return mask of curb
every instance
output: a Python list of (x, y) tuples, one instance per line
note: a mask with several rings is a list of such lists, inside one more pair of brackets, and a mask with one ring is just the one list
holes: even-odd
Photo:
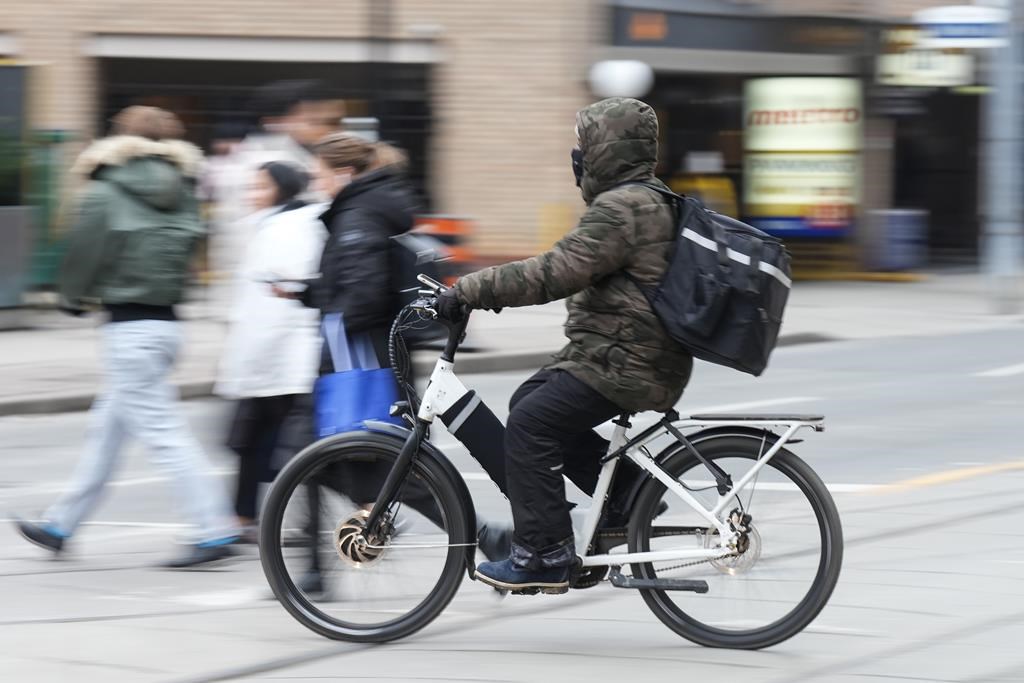
[[(528, 351), (515, 353), (467, 353), (458, 358), (460, 371), (464, 374), (491, 372), (505, 372), (538, 369), (548, 362), (556, 351)], [(88, 410), (95, 398), (95, 394), (90, 392), (0, 400), (0, 416), (53, 414)], [(210, 380), (180, 382), (177, 386), (182, 399), (206, 398), (213, 395), (214, 382)], [(778, 347), (837, 341), (837, 338), (815, 333), (800, 333), (781, 337), (777, 343)], [(436, 360), (422, 352), (413, 362), (414, 372), (421, 377), (429, 376)]]

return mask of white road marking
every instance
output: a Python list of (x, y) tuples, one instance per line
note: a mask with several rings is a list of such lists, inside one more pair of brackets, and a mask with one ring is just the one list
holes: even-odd
[(231, 607), (263, 601), (268, 597), (268, 589), (253, 587), (203, 593), (181, 594), (167, 599), (171, 602), (201, 607)]
[[(0, 491), (0, 498), (14, 495), (19, 496), (49, 494), (60, 494), (70, 490), (71, 486), (70, 479), (58, 482), (44, 482), (28, 486), (8, 488)], [(108, 487), (118, 488), (160, 483), (168, 481), (169, 477), (161, 475), (113, 480), (107, 483)], [(237, 473), (237, 469), (217, 468), (207, 472), (214, 476), (222, 476), (233, 475)]]
[[(113, 527), (123, 527), (153, 529), (168, 529), (175, 530), (191, 528), (192, 525), (184, 523), (157, 522), (115, 521), (87, 521), (82, 523), (82, 526)], [(17, 518), (0, 518), (0, 523), (4, 524), (13, 523), (21, 520)], [(40, 522), (41, 520), (29, 519), (25, 521), (36, 522)]]
[(829, 635), (843, 635), (878, 638), (883, 636), (881, 632), (823, 624), (813, 624), (805, 628), (804, 632), (819, 633)]
[(690, 414), (700, 414), (726, 412), (735, 412), (748, 410), (786, 405), (797, 403), (817, 402), (824, 400), (819, 397), (787, 397), (785, 398), (769, 399), (757, 401), (727, 404), (691, 409), (687, 408), (686, 412)]
[(976, 373), (972, 376), (979, 377), (1006, 377), (1020, 374), (1024, 374), (1024, 363), (992, 369)]

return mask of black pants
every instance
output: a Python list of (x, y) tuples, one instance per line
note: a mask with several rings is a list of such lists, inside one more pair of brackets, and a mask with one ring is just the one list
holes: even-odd
[[(526, 568), (568, 566), (574, 559), (573, 532), (563, 480), (563, 474), (585, 493), (593, 494), (601, 468), (600, 459), (608, 450), (608, 441), (593, 431), (594, 427), (622, 413), (621, 408), (565, 371), (541, 370), (518, 388), (510, 402), (510, 414), (505, 435), (505, 448), (509, 495), (515, 527), (512, 554), (513, 563)], [(617, 484), (627, 478), (617, 476)]]
[(235, 511), (238, 516), (253, 519), (257, 518), (257, 498), (259, 483), (272, 481), (277, 474), (273, 464), (274, 454), (279, 442), (282, 428), (296, 400), (295, 394), (268, 397), (250, 398), (239, 401), (227, 445), (240, 456), (236, 493)]

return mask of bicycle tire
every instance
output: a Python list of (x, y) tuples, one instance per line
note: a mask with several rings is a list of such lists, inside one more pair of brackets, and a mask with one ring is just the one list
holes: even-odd
[(409, 476), (414, 476), (433, 493), (448, 527), (450, 545), (442, 572), (432, 591), (411, 611), (382, 625), (361, 627), (336, 619), (315, 606), (287, 572), (281, 536), (284, 514), (293, 491), (327, 461), (344, 461), (346, 455), (364, 457), (369, 452), (393, 462), (404, 443), (399, 437), (369, 432), (352, 432), (327, 438), (310, 445), (289, 462), (277, 477), (268, 494), (263, 509), (260, 528), (260, 553), (263, 570), (274, 594), (285, 609), (304, 626), (327, 638), (350, 642), (387, 642), (408, 636), (425, 627), (440, 615), (456, 594), (466, 568), (466, 544), (476, 543), (475, 531), (470, 529), (472, 514), (450, 472), (423, 448), (415, 459)]
[[(822, 546), (818, 569), (810, 589), (801, 602), (783, 617), (763, 627), (744, 631), (731, 631), (710, 626), (691, 617), (670, 599), (666, 591), (657, 589), (641, 589), (640, 593), (648, 607), (665, 625), (684, 638), (706, 647), (755, 650), (778, 644), (798, 634), (814, 620), (827, 603), (837, 583), (842, 563), (843, 543), (840, 519), (832, 497), (818, 475), (802, 460), (785, 448), (774, 456), (769, 465), (791, 479), (805, 496), (813, 509), (818, 523)], [(628, 529), (628, 544), (630, 552), (641, 552), (649, 549), (650, 531), (658, 514), (657, 506), (667, 489), (660, 481), (652, 479), (642, 489), (638, 495)], [(702, 456), (709, 460), (724, 458), (757, 458), (762, 448), (762, 436), (736, 434), (710, 437), (696, 444)], [(698, 465), (700, 461), (680, 445), (670, 451), (662, 461), (662, 466), (674, 479)], [(634, 563), (630, 566), (634, 577), (647, 579), (656, 578), (656, 571), (652, 563)]]

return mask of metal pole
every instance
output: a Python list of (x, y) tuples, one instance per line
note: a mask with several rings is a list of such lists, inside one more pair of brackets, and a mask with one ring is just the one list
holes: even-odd
[(985, 122), (986, 130), (986, 197), (985, 232), (981, 247), (983, 268), (993, 298), (994, 312), (998, 314), (1015, 314), (1021, 309), (1021, 274), (1024, 267), (1024, 228), (1022, 206), (1024, 151), (1021, 110), (1022, 102), (1020, 72), (1022, 61), (1021, 29), (1024, 18), (1024, 0), (1013, 0), (1008, 4), (1009, 16), (1006, 45), (993, 49), (991, 56), (991, 90), (987, 97)]

